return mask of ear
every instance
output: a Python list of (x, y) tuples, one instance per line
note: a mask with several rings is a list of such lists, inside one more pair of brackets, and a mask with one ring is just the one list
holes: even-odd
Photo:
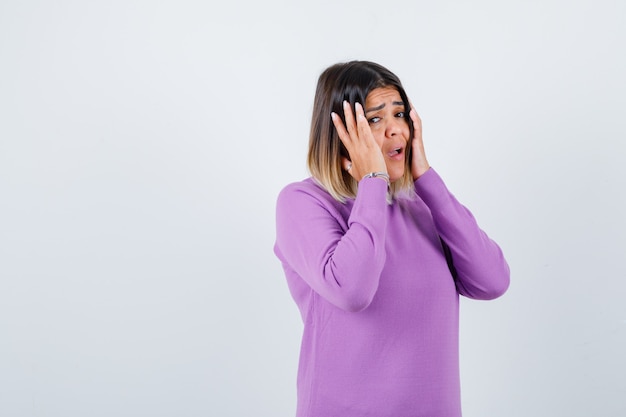
[(352, 167), (352, 162), (346, 157), (342, 157), (341, 160), (342, 167), (345, 171), (349, 172)]

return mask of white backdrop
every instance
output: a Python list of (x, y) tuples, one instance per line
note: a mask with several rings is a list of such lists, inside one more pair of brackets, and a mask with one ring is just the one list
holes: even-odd
[(273, 253), (275, 197), (286, 183), (304, 178), (310, 113), (317, 75), (328, 65), (353, 58), (378, 61), (399, 75), (423, 120), (427, 155), (448, 185), (504, 250), (513, 272), (508, 294), (495, 302), (462, 301), (461, 352), (464, 416), (617, 416), (626, 414), (626, 312), (625, 293), (626, 187), (626, 3), (620, 0), (462, 1), (317, 1), (306, 4), (278, 0), (211, 3), (204, 1), (0, 1), (0, 416), (294, 416), (295, 380), (302, 323)]

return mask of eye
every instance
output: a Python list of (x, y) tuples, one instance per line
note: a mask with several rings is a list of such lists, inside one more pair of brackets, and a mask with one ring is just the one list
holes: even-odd
[(381, 118), (376, 116), (374, 117), (373, 117), (369, 119), (368, 120), (369, 123), (372, 124), (378, 123), (381, 119)]
[(400, 112), (396, 113), (396, 117), (401, 118), (405, 118), (406, 114), (403, 110), (402, 112)]

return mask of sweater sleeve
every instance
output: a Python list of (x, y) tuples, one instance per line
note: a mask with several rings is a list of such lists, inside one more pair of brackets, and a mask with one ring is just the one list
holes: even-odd
[(510, 280), (510, 273), (508, 265), (499, 246), (480, 229), (475, 219), (468, 209), (461, 205), (448, 190), (440, 176), (431, 168), (415, 182), (415, 188), (417, 193), (431, 210), (434, 222), (448, 256), (459, 293), (470, 298), (487, 300), (499, 297), (507, 290)]
[(319, 187), (311, 183), (296, 183), (286, 187), (278, 196), (276, 215), (277, 234), (274, 250), (286, 269), (291, 269), (322, 297), (336, 306), (347, 311), (361, 311), (370, 304), (378, 288), (379, 280), (385, 261), (386, 205), (386, 186), (384, 181), (373, 178), (360, 181), (354, 205), (347, 220), (340, 213), (337, 202)]

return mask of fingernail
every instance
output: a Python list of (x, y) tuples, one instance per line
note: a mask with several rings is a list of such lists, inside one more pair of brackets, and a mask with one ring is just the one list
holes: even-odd
[(334, 120), (335, 120), (336, 116), (337, 115), (333, 112), (331, 112), (331, 119)]

